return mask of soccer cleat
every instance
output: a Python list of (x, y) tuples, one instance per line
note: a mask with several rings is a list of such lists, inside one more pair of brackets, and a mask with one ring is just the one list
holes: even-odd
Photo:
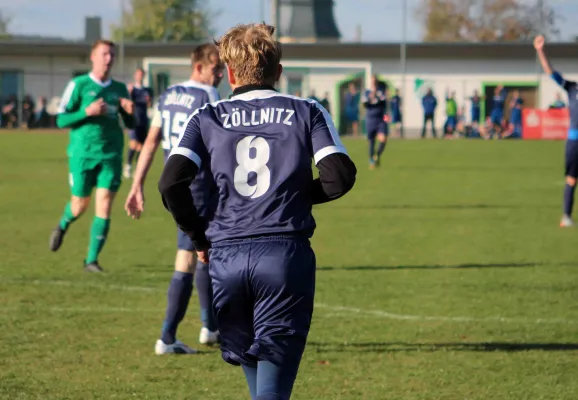
[(564, 215), (561, 220), (560, 225), (560, 227), (574, 227), (575, 225), (575, 223), (569, 215)]
[(131, 166), (130, 164), (126, 164), (124, 168), (123, 175), (126, 179), (130, 179), (131, 177)]
[(92, 262), (87, 264), (85, 261), (84, 266), (84, 270), (88, 272), (103, 272), (103, 268), (97, 263), (99, 262)]
[(210, 345), (219, 343), (220, 339), (218, 331), (211, 331), (207, 328), (206, 327), (202, 327), (200, 331), (199, 338), (199, 344)]
[(54, 252), (58, 250), (63, 242), (63, 238), (66, 232), (59, 227), (61, 226), (57, 226), (52, 232), (50, 238), (49, 244), (50, 246), (50, 250)]
[(155, 355), (172, 354), (194, 354), (198, 353), (198, 351), (189, 347), (180, 341), (176, 341), (172, 344), (169, 345), (164, 343), (161, 339), (158, 339), (155, 345)]
[(375, 167), (379, 167), (380, 163), (380, 158), (376, 155), (374, 155), (373, 158), (373, 160)]

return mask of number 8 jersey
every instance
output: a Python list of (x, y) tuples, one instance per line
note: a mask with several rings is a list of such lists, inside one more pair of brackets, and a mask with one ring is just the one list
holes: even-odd
[[(191, 80), (168, 87), (162, 94), (159, 99), (156, 111), (151, 122), (151, 125), (162, 129), (162, 146), (166, 160), (172, 148), (176, 145), (179, 135), (185, 127), (185, 123), (197, 109), (209, 103), (219, 100), (219, 95), (217, 89), (211, 86), (205, 85)], [(191, 189), (195, 203), (200, 212), (206, 207), (214, 190), (214, 183), (209, 173), (206, 171), (201, 170), (191, 185)]]
[(204, 106), (194, 113), (170, 155), (179, 154), (191, 159), (202, 171), (208, 165), (220, 193), (215, 215), (206, 233), (207, 238), (212, 242), (243, 237), (274, 234), (300, 233), (311, 237), (315, 228), (312, 210), (311, 186), (313, 181), (312, 158), (316, 164), (329, 154), (340, 153), (347, 154), (329, 114), (318, 102), (280, 94), (272, 89), (262, 90), (249, 90), (236, 94), (229, 99)]

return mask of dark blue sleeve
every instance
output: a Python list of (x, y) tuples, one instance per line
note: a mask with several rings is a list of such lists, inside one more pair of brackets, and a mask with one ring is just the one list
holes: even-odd
[(208, 151), (203, 141), (200, 126), (200, 114), (198, 110), (184, 123), (177, 141), (177, 146), (172, 149), (169, 157), (176, 153), (184, 156), (195, 163), (200, 170), (203, 163), (208, 162)]
[(557, 71), (554, 71), (551, 76), (551, 77), (556, 83), (567, 91), (573, 86), (575, 85), (575, 82), (565, 80), (561, 74)]

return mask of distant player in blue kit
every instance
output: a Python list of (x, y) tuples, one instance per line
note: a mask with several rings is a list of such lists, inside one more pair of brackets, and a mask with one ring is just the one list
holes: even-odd
[(134, 104), (134, 114), (135, 122), (134, 129), (129, 130), (129, 136), (130, 140), (126, 164), (124, 170), (124, 174), (125, 178), (131, 178), (131, 173), (132, 163), (135, 156), (138, 158), (147, 135), (149, 127), (148, 109), (152, 106), (153, 93), (151, 88), (143, 86), (144, 72), (143, 68), (139, 68), (135, 71), (134, 78), (135, 83), (127, 86), (129, 93)]
[[(144, 183), (158, 146), (161, 142), (166, 160), (178, 141), (178, 135), (183, 129), (188, 118), (199, 108), (210, 102), (217, 101), (219, 96), (215, 87), (220, 83), (224, 67), (220, 60), (217, 47), (213, 44), (205, 44), (196, 48), (192, 55), (192, 72), (190, 80), (170, 87), (160, 96), (157, 109), (151, 123), (151, 127), (136, 168), (131, 190), (124, 205), (129, 216), (138, 219), (144, 210)], [(195, 261), (195, 250), (190, 238), (179, 229), (175, 269), (168, 292), (168, 304), (161, 334), (155, 345), (155, 354), (170, 354), (168, 353), (191, 354), (197, 352), (176, 338), (177, 328), (185, 315), (193, 289), (193, 279), (195, 279), (201, 310), (202, 327), (199, 337), (200, 344), (209, 344), (216, 343), (218, 339), (218, 329), (212, 311), (212, 289), (207, 263)], [(216, 203), (212, 201), (216, 192), (216, 187), (211, 175), (206, 171), (202, 170), (191, 184), (189, 190), (193, 197), (199, 214), (208, 219), (212, 217)]]
[(507, 91), (502, 85), (498, 85), (495, 89), (493, 99), (492, 97), (491, 119), (493, 130), (499, 138), (502, 136), (503, 128), (502, 126), (504, 117), (504, 108), (507, 95)]
[(560, 224), (561, 227), (573, 227), (575, 224), (572, 218), (573, 205), (577, 179), (578, 177), (578, 86), (577, 82), (565, 80), (559, 72), (554, 71), (544, 51), (545, 40), (543, 36), (537, 36), (534, 41), (534, 45), (541, 63), (544, 72), (548, 75), (568, 93), (568, 105), (570, 116), (570, 124), (565, 151), (565, 178), (566, 182), (564, 191), (563, 214)]
[[(388, 129), (388, 125), (384, 118), (387, 112), (387, 94), (384, 88), (380, 86), (377, 77), (372, 78), (371, 88), (365, 91), (363, 99), (363, 104), (366, 110), (366, 125), (367, 137), (369, 144), (369, 155), (370, 169), (379, 166), (381, 156), (385, 149), (387, 141)], [(376, 139), (380, 143), (376, 153), (375, 149), (375, 144)]]
[(391, 110), (391, 122), (393, 127), (396, 131), (397, 135), (402, 139), (404, 135), (403, 129), (402, 112), (402, 100), (400, 94), (400, 90), (396, 88), (394, 96), (392, 96), (390, 100)]
[(479, 94), (478, 90), (475, 90), (473, 95), (470, 99), (471, 103), (471, 119), (472, 125), (479, 126), (481, 117), (481, 102), (483, 99), (483, 97), (479, 95)]
[(515, 90), (513, 93), (513, 97), (510, 104), (510, 117), (509, 122), (507, 126), (507, 130), (503, 133), (503, 138), (518, 139), (522, 137), (522, 119), (523, 99), (521, 98), (519, 90)]
[[(263, 24), (237, 26), (230, 30), (217, 42), (222, 60), (228, 67), (228, 80), (234, 92), (230, 99), (205, 106), (193, 115), (172, 151), (160, 178), (159, 187), (163, 202), (181, 229), (190, 236), (201, 260), (209, 261), (214, 293), (214, 309), (220, 331), (222, 357), (227, 363), (243, 366), (252, 399), (267, 400), (285, 400), (290, 398), (310, 327), (314, 305), (316, 263), (310, 240), (315, 228), (311, 206), (338, 199), (353, 188), (357, 169), (348, 156), (328, 113), (318, 102), (278, 93), (274, 88), (282, 73), (280, 62), (282, 47), (273, 36), (274, 28)], [(216, 182), (219, 195), (215, 216), (209, 223), (199, 215), (188, 187), (199, 170), (208, 166)], [(312, 159), (319, 171), (319, 179), (313, 179)]]

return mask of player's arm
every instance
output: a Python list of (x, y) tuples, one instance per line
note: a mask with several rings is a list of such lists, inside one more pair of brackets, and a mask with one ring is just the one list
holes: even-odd
[(121, 85), (120, 94), (119, 92), (120, 102), (120, 106), (119, 111), (124, 124), (126, 128), (133, 129), (135, 125), (134, 112), (134, 104), (127, 88), (125, 85)]
[(319, 178), (313, 181), (311, 189), (311, 195), (313, 204), (320, 204), (335, 200), (341, 197), (351, 190), (355, 183), (357, 171), (355, 165), (348, 155), (339, 137), (338, 133), (328, 112), (314, 104), (312, 108), (311, 135), (311, 143), (313, 151), (314, 162), (319, 171)]
[(56, 123), (59, 128), (67, 128), (75, 126), (84, 121), (89, 115), (88, 109), (80, 109), (81, 98), (80, 89), (75, 81), (71, 80), (67, 85), (63, 93), (59, 107)]
[(156, 152), (162, 139), (162, 118), (159, 110), (157, 108), (151, 122), (149, 130), (141, 151), (139, 157), (133, 179), (133, 186), (143, 186), (147, 175), (154, 158)]
[(207, 223), (205, 219), (199, 216), (189, 187), (201, 167), (202, 162), (207, 162), (208, 157), (206, 149), (202, 140), (199, 123), (199, 115), (196, 111), (185, 125), (184, 131), (180, 136), (179, 144), (172, 150), (163, 170), (158, 184), (158, 188), (161, 195), (164, 207), (171, 213), (178, 227), (190, 237), (197, 251), (202, 251), (211, 247), (205, 235)]

